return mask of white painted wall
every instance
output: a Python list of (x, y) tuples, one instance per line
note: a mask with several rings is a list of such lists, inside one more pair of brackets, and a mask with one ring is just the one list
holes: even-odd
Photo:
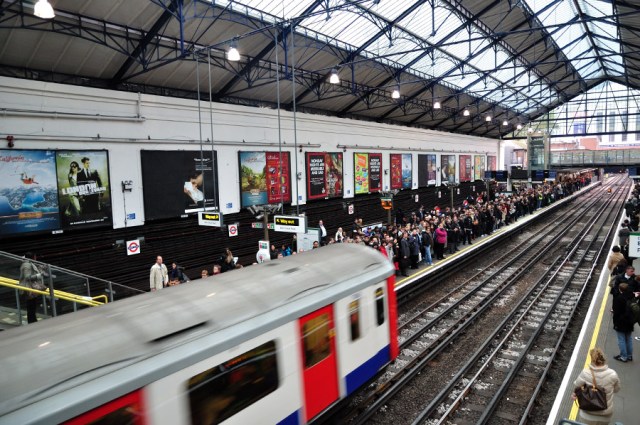
[[(199, 116), (197, 101), (0, 77), (0, 137), (15, 136), (15, 149), (107, 149), (109, 153), (114, 228), (124, 227), (125, 201), (127, 213), (136, 212), (136, 220), (127, 222), (127, 226), (144, 225), (143, 192), (139, 150), (200, 150), (200, 130), (204, 141), (212, 138), (210, 117), (213, 116), (213, 138), (219, 161), (219, 191), (221, 211), (228, 214), (238, 212), (240, 204), (238, 158), (237, 150), (278, 150), (279, 127), (277, 110), (216, 103), (210, 113), (208, 102), (202, 102)], [(297, 181), (301, 205), (306, 201), (304, 151), (339, 151), (337, 145), (349, 145), (344, 156), (344, 198), (354, 197), (353, 165), (352, 152), (383, 152), (383, 170), (388, 170), (390, 148), (399, 153), (420, 149), (419, 153), (482, 153), (498, 156), (499, 141), (491, 139), (361, 121), (298, 113), (296, 117), (297, 143), (304, 153), (297, 152), (297, 171), (302, 173), (302, 180)], [(281, 111), (280, 130), (283, 149), (291, 152), (292, 177), (296, 174), (293, 113)], [(132, 180), (134, 191), (123, 194), (120, 188), (121, 180)], [(413, 181), (417, 183), (417, 156), (413, 155)], [(389, 187), (389, 174), (383, 173), (383, 188)], [(249, 146), (253, 143), (273, 144), (273, 146)], [(316, 144), (320, 147), (304, 148), (308, 144)], [(210, 151), (210, 144), (203, 148)], [(297, 190), (292, 189), (294, 199)]]

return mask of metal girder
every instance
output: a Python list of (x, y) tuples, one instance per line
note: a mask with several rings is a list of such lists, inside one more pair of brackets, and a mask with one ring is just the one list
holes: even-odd
[[(372, 44), (385, 34), (385, 29), (381, 29), (355, 50), (349, 53), (346, 58), (341, 61), (341, 62), (335, 66), (342, 66), (351, 62), (363, 52)], [(389, 26), (392, 26), (406, 17), (423, 4), (427, 2), (427, 0), (418, 0), (411, 6), (404, 11), (393, 21), (389, 22)], [(295, 102), (298, 103), (313, 90), (308, 88), (296, 97)], [(319, 85), (330, 76), (328, 72), (323, 78), (315, 84)]]
[(172, 17), (176, 16), (176, 12), (179, 12), (177, 17), (180, 21), (181, 28), (183, 23), (182, 14), (182, 10), (183, 0), (171, 0), (170, 4), (152, 26), (148, 32), (141, 38), (138, 44), (135, 48), (129, 55), (120, 68), (112, 77), (112, 81), (115, 85), (120, 82), (122, 78), (131, 67), (136, 62), (136, 58), (140, 57), (137, 61), (143, 64), (145, 63), (144, 54), (151, 41), (156, 37), (161, 29), (166, 26), (169, 21)]
[[(244, 66), (242, 70), (238, 72), (236, 76), (231, 79), (222, 89), (220, 89), (216, 95), (219, 98), (225, 96), (228, 91), (244, 77), (258, 62), (262, 60), (281, 42), (283, 38), (286, 38), (291, 31), (291, 26), (286, 26), (279, 30), (275, 40), (266, 46)], [(306, 15), (314, 11), (319, 6), (323, 4), (324, 0), (316, 0), (300, 15), (302, 16)]]

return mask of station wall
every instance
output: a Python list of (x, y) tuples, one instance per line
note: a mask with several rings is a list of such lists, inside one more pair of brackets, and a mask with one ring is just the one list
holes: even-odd
[[(0, 77), (0, 137), (13, 136), (14, 149), (64, 149), (77, 150), (104, 149), (109, 152), (109, 168), (114, 229), (145, 225), (140, 150), (196, 151), (211, 151), (209, 140), (213, 139), (218, 161), (218, 187), (221, 213), (232, 214), (240, 211), (240, 178), (237, 151), (277, 151), (280, 147), (278, 141), (282, 141), (282, 151), (290, 151), (292, 186), (292, 203), (306, 204), (305, 152), (343, 152), (343, 198), (354, 198), (354, 169), (353, 152), (382, 152), (383, 158), (382, 188), (386, 190), (390, 185), (390, 153), (412, 153), (412, 189), (418, 189), (418, 154), (436, 153), (439, 168), (441, 155), (455, 155), (457, 165), (461, 154), (491, 155), (498, 157), (498, 167), (502, 168), (499, 140), (346, 119), (298, 113), (295, 118), (296, 135), (292, 112), (278, 110), (206, 102), (147, 95)], [(132, 192), (121, 192), (121, 181), (133, 181)], [(294, 150), (294, 137), (298, 148)], [(438, 171), (437, 185), (441, 177)]]

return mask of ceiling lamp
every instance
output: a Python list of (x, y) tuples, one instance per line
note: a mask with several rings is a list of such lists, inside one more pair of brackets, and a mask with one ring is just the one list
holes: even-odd
[(435, 101), (433, 105), (433, 109), (441, 109), (441, 103), (439, 101)]
[(399, 99), (400, 97), (400, 92), (399, 87), (398, 87), (394, 89), (391, 96), (394, 99)]
[(487, 117), (486, 115), (485, 121), (487, 122), (491, 122), (492, 118), (489, 114)]
[(468, 117), (470, 114), (470, 112), (466, 107), (463, 112), (463, 116)]
[(240, 55), (237, 49), (235, 42), (233, 42), (230, 46), (230, 47), (226, 54), (227, 58), (227, 60), (232, 61), (239, 61), (240, 59)]
[(517, 130), (521, 130), (522, 128), (522, 126), (519, 122), (516, 127)]
[(508, 120), (505, 119), (502, 124), (503, 126), (507, 126), (509, 125)]
[(337, 69), (333, 68), (335, 69), (332, 69), (329, 81), (332, 84), (337, 84), (341, 81), (340, 80)]
[(533, 133), (534, 131), (532, 127), (529, 127), (528, 129), (528, 133)]
[(34, 6), (34, 16), (44, 19), (51, 19), (55, 17), (55, 14), (53, 8), (50, 3), (46, 0), (39, 0)]

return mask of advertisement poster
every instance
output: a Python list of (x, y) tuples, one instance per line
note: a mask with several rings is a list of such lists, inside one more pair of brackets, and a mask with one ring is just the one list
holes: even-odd
[(436, 183), (437, 168), (436, 161), (436, 155), (434, 154), (429, 154), (427, 156), (428, 184), (429, 185), (435, 185)]
[(382, 154), (374, 153), (370, 154), (364, 153), (354, 153), (354, 168), (355, 194), (363, 194), (373, 192), (380, 192), (382, 185), (381, 179), (382, 165)]
[(412, 186), (412, 154), (402, 154), (402, 189), (410, 189)]
[(485, 157), (482, 155), (474, 155), (474, 179), (476, 180), (480, 180), (483, 178), (485, 169)]
[(60, 227), (57, 187), (56, 180), (55, 152), (46, 150), (11, 150), (0, 149), (0, 236), (57, 229)]
[(382, 187), (382, 154), (375, 153), (371, 153), (369, 156), (369, 192), (377, 192), (381, 191)]
[(403, 163), (402, 159), (402, 154), (390, 154), (390, 189), (402, 189), (403, 185), (402, 170)]
[(141, 150), (142, 177), (145, 218), (149, 220), (176, 217), (201, 210), (205, 207), (213, 207), (217, 205), (216, 198), (217, 192), (217, 168), (215, 152), (213, 160), (211, 150), (202, 152), (198, 151), (157, 151)]
[(473, 175), (473, 171), (472, 156), (470, 155), (459, 155), (460, 169), (460, 182), (467, 182), (472, 180)]
[(307, 199), (317, 199), (337, 197), (342, 196), (343, 179), (342, 164), (342, 153), (316, 153), (310, 152), (306, 154), (307, 178)]
[(289, 152), (245, 152), (241, 151), (239, 155), (241, 196), (241, 207), (291, 202), (291, 192)]
[(112, 224), (112, 215), (111, 198), (109, 182), (108, 151), (56, 151), (56, 168), (60, 219), (63, 228), (80, 228)]
[(497, 157), (495, 156), (489, 156), (487, 157), (488, 163), (488, 170), (491, 171), (497, 171)]
[(455, 183), (456, 171), (455, 155), (441, 155), (441, 175), (442, 177), (441, 182), (444, 183), (451, 183), (451, 184)]
[(368, 154), (362, 153), (354, 153), (354, 167), (355, 189), (355, 194), (363, 194), (369, 192), (369, 167)]

